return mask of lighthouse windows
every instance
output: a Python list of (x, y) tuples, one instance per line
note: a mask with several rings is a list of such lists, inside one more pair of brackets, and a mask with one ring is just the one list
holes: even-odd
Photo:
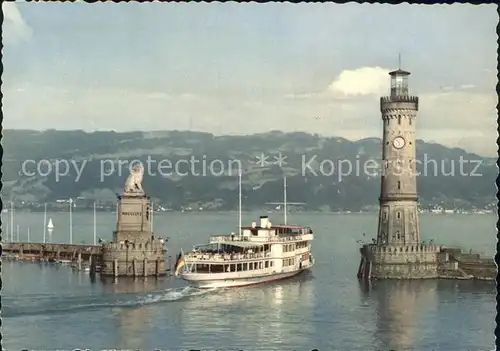
[(398, 115), (398, 123), (400, 126), (401, 122), (401, 115)]
[(397, 219), (400, 219), (401, 218), (401, 214), (402, 213), (398, 212), (396, 214)]
[(412, 123), (412, 118), (409, 118), (409, 124), (411, 127)]
[(398, 180), (397, 185), (398, 190), (402, 189), (401, 188), (401, 182), (399, 181)]

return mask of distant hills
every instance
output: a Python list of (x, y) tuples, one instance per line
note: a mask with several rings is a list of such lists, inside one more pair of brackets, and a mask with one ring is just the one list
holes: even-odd
[[(173, 210), (185, 208), (212, 210), (234, 210), (238, 203), (238, 162), (243, 166), (242, 184), (245, 209), (262, 208), (268, 202), (280, 202), (283, 197), (283, 175), (287, 176), (289, 202), (305, 202), (304, 208), (311, 210), (369, 210), (377, 207), (380, 187), (380, 177), (374, 166), (381, 162), (381, 139), (374, 138), (352, 141), (337, 137), (324, 137), (303, 133), (284, 133), (276, 131), (246, 136), (215, 136), (209, 133), (176, 131), (156, 132), (131, 132), (123, 133), (109, 132), (57, 131), (3, 130), (3, 201), (39, 203), (77, 197), (102, 201), (115, 201), (115, 193), (120, 193), (128, 173), (128, 161), (141, 160), (147, 170), (142, 185), (156, 203)], [(418, 188), (421, 206), (428, 207), (439, 205), (448, 208), (485, 208), (495, 203), (496, 160), (469, 153), (461, 149), (448, 147), (419, 140), (417, 144), (417, 157), (422, 163), (416, 169), (427, 175), (418, 177)], [(353, 171), (347, 175), (350, 163)], [(453, 168), (455, 175), (447, 175)]]

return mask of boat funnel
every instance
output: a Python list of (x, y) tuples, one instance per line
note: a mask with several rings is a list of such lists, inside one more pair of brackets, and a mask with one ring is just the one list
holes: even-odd
[(270, 222), (269, 221), (268, 216), (260, 216), (260, 227), (263, 228), (268, 228)]

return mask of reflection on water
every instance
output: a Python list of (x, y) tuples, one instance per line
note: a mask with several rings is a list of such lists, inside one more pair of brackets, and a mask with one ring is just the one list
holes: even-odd
[[(111, 310), (117, 333), (116, 338), (118, 342), (117, 348), (127, 348), (140, 349), (144, 343), (144, 334), (142, 331), (143, 327), (149, 325), (151, 321), (149, 313), (147, 309), (142, 307), (136, 308), (131, 308), (115, 307)], [(108, 278), (102, 277), (101, 281), (103, 285), (103, 290), (110, 293), (126, 294), (141, 293), (158, 290), (160, 286), (164, 286), (165, 282), (161, 280), (151, 279), (132, 279), (124, 278), (120, 279)]]
[[(489, 300), (493, 301), (495, 290), (494, 286), (491, 282), (427, 280), (403, 281), (377, 281), (368, 285), (360, 284), (364, 303), (369, 303), (374, 311), (376, 328), (374, 335), (378, 348), (385, 349), (405, 350), (414, 349), (417, 345), (421, 345), (422, 349), (448, 349), (457, 343), (452, 340), (446, 343), (434, 342), (429, 343), (430, 335), (437, 334), (435, 339), (439, 340), (439, 335), (443, 333), (442, 325), (449, 312), (444, 309), (447, 299), (455, 307), (457, 301), (466, 300), (470, 303), (476, 303), (480, 308)], [(466, 324), (457, 320), (447, 320), (448, 333), (453, 332), (463, 335), (475, 331)], [(492, 333), (485, 332), (484, 336), (492, 340)], [(476, 342), (471, 337), (471, 347)], [(427, 341), (423, 339), (425, 334)]]
[[(203, 328), (204, 333), (217, 333), (222, 339), (214, 340), (213, 347), (223, 345), (231, 345), (235, 347), (242, 345), (255, 345), (259, 350), (270, 349), (276, 349), (277, 345), (283, 344), (290, 345), (295, 343), (299, 346), (301, 337), (305, 334), (311, 334), (314, 325), (306, 322), (311, 318), (315, 303), (314, 286), (311, 276), (307, 272), (287, 281), (230, 289), (220, 289), (189, 300), (180, 311), (178, 321), (179, 328), (187, 340), (194, 340), (194, 336)], [(184, 345), (186, 348), (193, 347), (211, 348), (206, 344), (201, 343)]]
[(143, 278), (139, 279), (127, 278), (122, 278), (116, 279), (112, 277), (99, 277), (99, 280), (102, 284), (104, 292), (115, 293), (134, 293), (154, 291), (165, 288), (166, 280), (162, 278), (158, 279), (152, 278)]
[(414, 347), (417, 336), (415, 333), (421, 321), (422, 314), (429, 309), (435, 309), (437, 299), (436, 296), (437, 280), (431, 280), (427, 281), (391, 281), (377, 282), (375, 287), (376, 291), (376, 307), (377, 315), (376, 324), (380, 342), (386, 347), (398, 350), (404, 350)]

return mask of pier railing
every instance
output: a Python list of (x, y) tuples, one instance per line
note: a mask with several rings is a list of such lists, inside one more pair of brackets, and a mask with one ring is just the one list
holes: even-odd
[(102, 245), (75, 244), (42, 243), (15, 242), (17, 243), (6, 243), (2, 245), (2, 251), (10, 253), (22, 251), (25, 252), (41, 252), (39, 251), (48, 252), (82, 252), (94, 254), (100, 254)]
[(41, 260), (52, 259), (56, 260), (61, 259), (75, 260), (79, 257), (85, 261), (90, 260), (92, 256), (97, 257), (101, 257), (102, 251), (102, 245), (70, 244), (40, 243), (29, 243), (17, 242), (15, 243), (6, 243), (1, 246), (6, 257), (14, 257), (19, 259), (32, 260)]

